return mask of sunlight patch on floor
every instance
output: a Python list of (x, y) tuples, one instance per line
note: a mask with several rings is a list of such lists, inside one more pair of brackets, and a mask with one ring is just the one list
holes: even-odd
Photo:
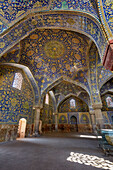
[(97, 138), (103, 138), (101, 136), (97, 136), (87, 135), (79, 135), (79, 137), (84, 138), (92, 138), (97, 139), (95, 138), (99, 139)]
[(110, 160), (104, 160), (106, 159), (102, 158), (96, 156), (84, 154), (71, 152), (69, 158), (68, 156), (67, 161), (73, 162), (81, 164), (83, 164), (91, 166), (98, 168), (105, 169), (113, 170), (113, 162), (108, 161)]

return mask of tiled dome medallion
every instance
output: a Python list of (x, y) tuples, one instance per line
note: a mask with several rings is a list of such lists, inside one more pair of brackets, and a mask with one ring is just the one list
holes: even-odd
[[(56, 30), (52, 29), (54, 30), (37, 30), (33, 33), (30, 36), (28, 41), (27, 39), (27, 44), (29, 40), (29, 43), (33, 46), (33, 52), (32, 50), (33, 54), (29, 54), (31, 53), (31, 46), (30, 44), (30, 51), (28, 51), (29, 49), (28, 47), (27, 52), (27, 56), (36, 55), (36, 53), (34, 53), (34, 50), (37, 46), (37, 51), (40, 57), (44, 59), (45, 60), (50, 61), (58, 60), (56, 61), (63, 59), (62, 61), (63, 63), (63, 60), (68, 60), (66, 59), (70, 56), (72, 59), (73, 60), (81, 60), (81, 56), (82, 57), (84, 56), (85, 52), (85, 44), (87, 44), (87, 41), (84, 40), (84, 37), (80, 36), (79, 35), (75, 33), (62, 30)], [(82, 58), (83, 61), (85, 59), (83, 58)], [(84, 62), (83, 62), (84, 64), (86, 63)], [(82, 48), (81, 46), (82, 43)]]
[(63, 56), (64, 52), (65, 52), (65, 48), (62, 42), (56, 40), (53, 40), (49, 41), (45, 44), (44, 49), (45, 54), (49, 57), (52, 58), (56, 59), (54, 58), (61, 58), (59, 57)]
[(86, 53), (89, 39), (87, 37), (74, 32), (62, 30), (50, 29), (46, 29), (41, 30), (36, 30), (32, 33), (26, 38), (22, 41), (22, 48), (21, 59), (20, 63), (28, 66), (32, 71), (36, 77), (38, 76), (46, 75), (46, 77), (54, 79), (53, 78), (54, 75), (57, 78), (63, 75), (67, 76), (72, 77), (72, 73), (71, 70), (75, 65), (78, 69), (82, 68), (87, 67), (86, 57)]

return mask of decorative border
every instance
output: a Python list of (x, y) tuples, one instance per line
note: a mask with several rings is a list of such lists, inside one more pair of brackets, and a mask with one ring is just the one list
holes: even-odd
[(102, 22), (104, 27), (105, 32), (107, 33), (108, 39), (112, 39), (113, 37), (113, 33), (112, 35), (111, 29), (110, 29), (105, 17), (103, 6), (102, 0), (98, 0), (97, 3), (98, 1), (98, 5), (99, 13), (101, 17)]
[(106, 36), (103, 29), (102, 28), (101, 24), (96, 20), (90, 16), (89, 15), (85, 15), (81, 13), (72, 13), (56, 12), (58, 13), (46, 14), (41, 14), (29, 17), (29, 18), (25, 20), (20, 22), (15, 26), (11, 29), (9, 29), (7, 33), (3, 35), (0, 39), (0, 56), (2, 56), (8, 50), (15, 45), (20, 41), (26, 37), (33, 31), (36, 29), (43, 29), (48, 28), (61, 29), (70, 30), (78, 32), (84, 34), (90, 38), (94, 41), (99, 51), (101, 58), (102, 59), (105, 50), (107, 45)]
[(96, 48), (97, 47), (93, 44), (89, 52), (89, 78), (90, 84), (89, 82), (90, 86), (91, 96), (92, 105), (97, 103), (101, 103), (101, 99), (100, 97), (98, 85), (97, 80), (97, 66), (98, 54)]
[[(4, 13), (5, 12), (1, 11), (1, 19), (4, 23), (5, 25), (6, 23), (7, 27), (11, 27), (19, 21), (28, 15), (32, 15), (33, 13), (37, 14), (36, 13), (44, 12), (49, 11), (47, 12), (51, 11), (49, 12), (54, 11), (59, 11), (57, 10), (62, 11), (67, 11), (67, 12), (69, 11), (74, 12), (74, 11), (78, 12), (82, 12), (82, 13), (90, 15), (96, 19), (99, 19), (98, 14), (98, 12), (97, 14), (94, 8), (92, 9), (94, 10), (93, 12), (91, 8), (88, 12), (87, 9), (83, 11), (82, 9), (83, 9), (80, 3), (80, 7), (75, 8), (71, 9), (70, 10), (69, 5), (67, 9), (59, 8), (61, 9), (57, 8), (59, 9), (54, 9), (53, 5), (54, 1), (53, 0), (49, 0), (48, 4), (44, 6), (40, 7), (36, 7), (34, 8), (32, 7), (31, 9), (27, 9), (27, 11), (23, 9), (24, 10), (18, 11), (17, 15), (18, 14), (17, 18), (11, 21), (6, 19), (6, 18), (3, 17)], [(89, 3), (92, 4), (92, 2)], [(69, 1), (68, 3), (70, 4)], [(38, 2), (37, 0), (36, 2)]]

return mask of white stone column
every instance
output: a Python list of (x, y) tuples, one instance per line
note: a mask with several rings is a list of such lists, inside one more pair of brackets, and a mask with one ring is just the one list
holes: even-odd
[(57, 132), (58, 128), (58, 113), (55, 113), (55, 129)]
[(103, 126), (103, 118), (102, 114), (101, 109), (95, 109), (96, 122), (96, 123), (100, 125), (101, 129)]
[(34, 122), (35, 126), (34, 130), (35, 132), (34, 131), (36, 137), (37, 136), (39, 135), (39, 127), (40, 113), (40, 108), (39, 107), (35, 107), (35, 118)]
[(92, 126), (95, 125), (96, 125), (95, 113), (94, 110), (90, 110), (90, 113)]
[(93, 105), (93, 107), (96, 119), (96, 124), (100, 126), (100, 128), (103, 128), (103, 123), (104, 123), (101, 109), (102, 108), (102, 104), (98, 103), (98, 104)]

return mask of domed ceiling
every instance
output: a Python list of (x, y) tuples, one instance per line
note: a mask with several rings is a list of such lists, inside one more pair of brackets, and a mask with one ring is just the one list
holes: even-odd
[(81, 71), (84, 72), (79, 75), (79, 79), (82, 75), (83, 81), (83, 83), (87, 83), (87, 79), (84, 77), (84, 73), (86, 76), (87, 72), (86, 74), (88, 68), (87, 57), (87, 51), (89, 44), (89, 38), (81, 34), (75, 32), (62, 30), (56, 30), (44, 29), (42, 30), (37, 30), (31, 34), (21, 42), (21, 57), (20, 64), (22, 64), (28, 66), (32, 72), (38, 84), (42, 89), (42, 91), (50, 84), (57, 79), (62, 76), (65, 76), (72, 79), (76, 79), (75, 72)]

